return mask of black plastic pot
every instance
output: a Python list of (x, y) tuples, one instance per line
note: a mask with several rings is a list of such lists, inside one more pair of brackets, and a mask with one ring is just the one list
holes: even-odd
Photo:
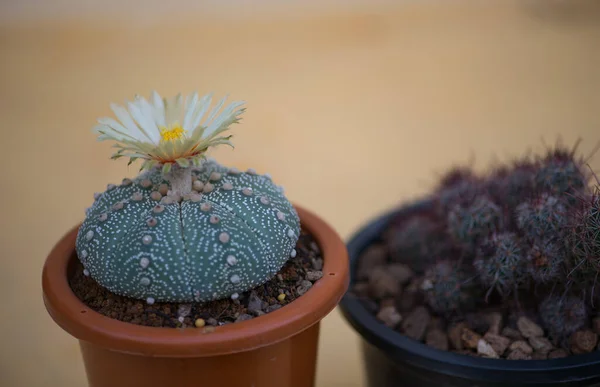
[[(367, 383), (367, 387), (386, 387), (390, 386), (415, 387), (510, 387), (541, 386), (600, 386), (600, 351), (593, 353), (552, 360), (499, 360), (479, 358), (438, 350), (420, 343), (386, 327), (375, 318), (352, 293), (348, 291), (340, 305), (342, 313), (349, 323), (362, 337), (362, 356), (365, 364)], [(377, 239), (393, 217), (412, 214), (428, 207), (430, 202), (420, 202), (389, 213), (368, 224), (353, 236), (348, 244), (351, 267), (351, 283), (354, 283), (357, 261), (362, 251)]]

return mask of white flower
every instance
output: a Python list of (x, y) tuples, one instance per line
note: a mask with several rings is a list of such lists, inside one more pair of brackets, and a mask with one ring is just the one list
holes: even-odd
[(115, 147), (119, 149), (111, 158), (130, 157), (130, 163), (138, 159), (145, 159), (141, 169), (148, 169), (161, 164), (164, 172), (168, 172), (174, 163), (185, 168), (191, 164), (198, 165), (209, 147), (224, 144), (232, 146), (229, 140), (232, 136), (220, 136), (230, 125), (239, 121), (238, 117), (245, 109), (238, 108), (245, 103), (241, 101), (232, 102), (219, 113), (225, 102), (226, 96), (209, 112), (213, 94), (208, 94), (199, 98), (197, 92), (187, 96), (184, 101), (181, 93), (170, 99), (163, 98), (154, 90), (149, 101), (137, 94), (133, 102), (127, 102), (127, 108), (114, 104), (110, 105), (118, 120), (107, 117), (98, 119), (99, 124), (93, 130), (99, 135), (98, 140), (116, 140)]

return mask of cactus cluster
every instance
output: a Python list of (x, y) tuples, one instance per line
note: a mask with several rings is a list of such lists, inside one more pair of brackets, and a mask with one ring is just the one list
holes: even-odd
[[(262, 175), (251, 169), (244, 172), (224, 166), (204, 156), (205, 147), (223, 143), (223, 139), (214, 140), (214, 133), (222, 131), (239, 114), (230, 106), (219, 116), (212, 110), (213, 124), (199, 125), (201, 117), (207, 110), (207, 99), (191, 95), (187, 100), (185, 110), (177, 98), (171, 103), (167, 100), (155, 99), (153, 106), (140, 97), (129, 106), (131, 118), (124, 109), (114, 108), (122, 123), (107, 119), (100, 120), (104, 124), (95, 131), (123, 143), (120, 155), (146, 159), (142, 174), (132, 179), (125, 178), (120, 185), (109, 184), (104, 192), (95, 195), (95, 201), (87, 211), (76, 240), (76, 250), (85, 272), (102, 286), (116, 294), (144, 300), (151, 304), (155, 302), (200, 302), (237, 296), (271, 279), (295, 253), (294, 249), (300, 234), (300, 220), (294, 208), (284, 195), (282, 188), (274, 184), (270, 176)], [(149, 133), (164, 125), (160, 133), (163, 137), (153, 145), (140, 140), (136, 142), (133, 135), (148, 135), (149, 141), (155, 137)], [(178, 118), (185, 124), (179, 127)], [(202, 136), (212, 130), (212, 135)], [(187, 138), (185, 132), (193, 131)]]
[[(424, 233), (436, 229), (428, 235), (414, 236), (415, 222), (406, 222), (407, 229), (394, 235), (398, 248), (396, 260), (415, 267), (414, 261), (417, 256), (422, 264), (415, 271), (423, 273), (425, 299), (432, 310), (440, 314), (465, 312), (490, 300), (506, 300), (515, 297), (517, 304), (521, 293), (528, 299), (535, 298), (541, 318), (549, 332), (560, 338), (573, 332), (584, 324), (589, 312), (600, 295), (600, 286), (596, 286), (600, 272), (600, 188), (594, 189), (590, 181), (592, 175), (583, 159), (576, 156), (575, 150), (557, 146), (536, 157), (525, 157), (482, 174), (477, 174), (467, 168), (455, 168), (445, 175), (432, 194), (433, 206), (426, 213), (430, 226), (418, 228)], [(416, 241), (440, 240), (444, 249), (422, 248), (416, 253), (409, 246)], [(406, 232), (410, 224), (412, 232)]]

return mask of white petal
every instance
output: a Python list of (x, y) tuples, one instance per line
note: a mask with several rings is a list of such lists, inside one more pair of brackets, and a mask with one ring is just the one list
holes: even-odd
[(113, 136), (119, 136), (119, 138), (124, 138), (130, 140), (137, 140), (130, 135), (128, 130), (123, 126), (115, 120), (109, 117), (104, 117), (99, 119), (98, 118), (98, 122), (102, 125), (98, 125), (100, 126), (104, 132), (109, 133), (107, 132), (113, 133)]
[(183, 122), (183, 129), (186, 131), (190, 131), (194, 129), (194, 128), (189, 126), (191, 126), (191, 122), (195, 109), (196, 105), (198, 101), (198, 95), (196, 92), (186, 99), (188, 99), (185, 109), (185, 116)]
[(146, 129), (152, 140), (155, 144), (159, 143), (161, 138), (160, 133), (154, 118), (154, 111), (152, 107), (148, 101), (144, 98), (140, 97), (137, 101), (142, 113), (143, 114), (148, 127)]
[(182, 97), (181, 93), (171, 99), (166, 101), (165, 112), (165, 119), (167, 126), (171, 125), (176, 122), (181, 123), (182, 109)]
[(131, 115), (139, 125), (140, 129), (146, 137), (146, 139), (154, 143), (156, 143), (150, 135), (152, 128), (153, 122), (150, 117), (146, 117), (142, 112), (140, 108), (137, 103), (128, 102), (128, 108)]
[(219, 116), (208, 126), (203, 135), (203, 137), (209, 136), (223, 124), (227, 120), (231, 118), (237, 108), (244, 104), (244, 101), (237, 101), (239, 102), (234, 102), (227, 106)]
[(211, 103), (212, 99), (212, 92), (203, 97), (197, 105), (195, 110), (193, 119), (191, 124), (192, 130), (197, 129), (199, 125), (201, 120), (208, 109)]
[(223, 105), (227, 97), (228, 96), (226, 96), (222, 98), (214, 108), (209, 115), (206, 122), (208, 124), (216, 115)]
[(166, 126), (165, 119), (165, 109), (164, 102), (161, 96), (154, 90), (152, 93), (152, 98), (154, 110), (154, 118), (157, 125), (162, 126)]
[(135, 122), (134, 122), (129, 113), (126, 109), (120, 106), (113, 103), (111, 104), (111, 108), (117, 117), (126, 128), (127, 128), (130, 135), (135, 138), (139, 141), (145, 141), (146, 139), (144, 135), (140, 130)]

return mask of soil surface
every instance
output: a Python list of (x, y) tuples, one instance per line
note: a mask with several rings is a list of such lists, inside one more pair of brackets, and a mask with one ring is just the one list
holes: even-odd
[(104, 315), (121, 321), (144, 326), (181, 328), (188, 327), (208, 328), (251, 319), (276, 310), (290, 303), (308, 291), (312, 285), (322, 277), (323, 260), (321, 252), (313, 237), (303, 230), (299, 238), (296, 249), (297, 253), (295, 257), (290, 259), (274, 278), (251, 291), (241, 294), (237, 300), (226, 299), (202, 303), (156, 303), (151, 306), (140, 300), (117, 295), (103, 288), (91, 278), (83, 275), (83, 266), (79, 263), (70, 281), (71, 288), (79, 299), (92, 309)]
[(536, 360), (561, 358), (599, 350), (600, 316), (594, 314), (581, 323), (581, 327), (569, 336), (560, 340), (553, 339), (541, 321), (536, 306), (535, 298), (547, 290), (533, 289), (528, 300), (527, 293), (508, 300), (491, 299), (480, 303), (469, 312), (445, 316), (436, 314), (427, 304), (425, 296), (426, 283), (422, 272), (413, 269), (411, 265), (400, 263), (393, 258), (392, 229), (387, 229), (383, 235), (364, 250), (357, 263), (356, 282), (352, 286), (349, 294), (355, 297), (385, 326), (433, 348), (478, 357), (513, 360)]

